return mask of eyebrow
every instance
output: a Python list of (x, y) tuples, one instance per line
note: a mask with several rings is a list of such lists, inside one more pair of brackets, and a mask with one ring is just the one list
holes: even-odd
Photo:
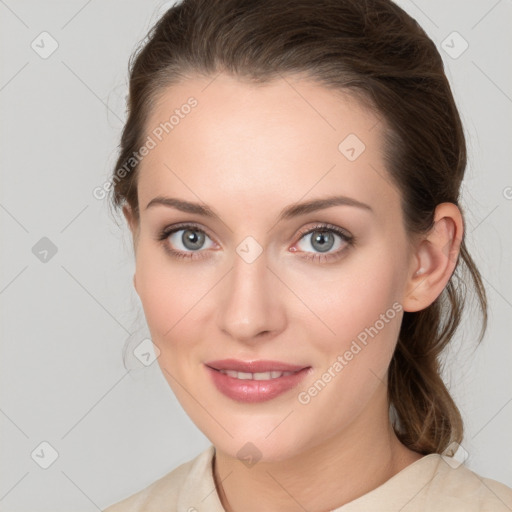
[[(278, 222), (335, 206), (351, 206), (373, 212), (372, 208), (368, 205), (355, 199), (345, 196), (330, 196), (328, 197), (315, 199), (308, 201), (290, 205), (281, 211), (278, 218)], [(159, 205), (174, 208), (183, 212), (194, 214), (220, 220), (219, 216), (212, 210), (209, 206), (180, 199), (170, 197), (158, 196), (153, 199), (147, 204), (146, 209)]]

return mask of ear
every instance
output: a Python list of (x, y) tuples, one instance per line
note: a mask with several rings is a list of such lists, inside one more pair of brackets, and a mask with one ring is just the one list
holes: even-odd
[(126, 204), (125, 204), (122, 209), (123, 213), (131, 232), (133, 237), (135, 238), (137, 232), (138, 226), (138, 222), (132, 209), (130, 205)]
[[(139, 222), (136, 219), (132, 209), (129, 205), (125, 204), (122, 209), (123, 213), (131, 232), (133, 244), (134, 252), (136, 255), (136, 249), (138, 237)], [(136, 281), (136, 274), (133, 275), (133, 280), (134, 287), (138, 294), (137, 288)]]
[(434, 225), (428, 233), (420, 237), (416, 243), (403, 303), (404, 311), (413, 312), (423, 310), (433, 303), (446, 286), (455, 269), (460, 251), (460, 247), (463, 237), (464, 229), (462, 215), (458, 207), (452, 203), (442, 203), (437, 206), (434, 215)]

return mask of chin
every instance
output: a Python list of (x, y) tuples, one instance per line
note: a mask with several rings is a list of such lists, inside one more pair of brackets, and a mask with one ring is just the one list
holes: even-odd
[(222, 439), (209, 438), (218, 450), (223, 452), (232, 457), (247, 463), (249, 468), (252, 463), (263, 462), (278, 462), (288, 460), (299, 454), (303, 449), (307, 449), (303, 440), (299, 440), (297, 436), (285, 430), (279, 433), (276, 431), (267, 436), (275, 426), (270, 429), (258, 429), (256, 432), (249, 428), (243, 430), (239, 430), (238, 433), (232, 432), (233, 438), (224, 435)]

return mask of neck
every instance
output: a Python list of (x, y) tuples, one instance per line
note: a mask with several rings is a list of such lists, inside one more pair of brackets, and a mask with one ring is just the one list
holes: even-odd
[[(248, 512), (267, 511), (294, 512), (298, 510), (330, 510), (335, 509), (371, 491), (423, 456), (402, 445), (396, 436), (390, 423), (386, 395), (381, 393), (374, 397), (360, 416), (347, 427), (332, 437), (285, 460), (279, 461), (261, 461), (249, 468), (237, 459), (217, 450), (214, 461), (214, 477), (220, 499), (226, 512)], [(375, 401), (380, 402), (381, 407), (375, 409)]]

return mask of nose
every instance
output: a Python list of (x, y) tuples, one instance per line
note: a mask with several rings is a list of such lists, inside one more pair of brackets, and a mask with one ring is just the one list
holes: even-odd
[(270, 340), (274, 338), (286, 328), (286, 315), (283, 299), (283, 285), (270, 268), (264, 251), (256, 260), (249, 263), (237, 255), (235, 255), (233, 268), (224, 281), (219, 291), (218, 304), (217, 324), (220, 330), (231, 338), (244, 343), (258, 343), (263, 340)]

